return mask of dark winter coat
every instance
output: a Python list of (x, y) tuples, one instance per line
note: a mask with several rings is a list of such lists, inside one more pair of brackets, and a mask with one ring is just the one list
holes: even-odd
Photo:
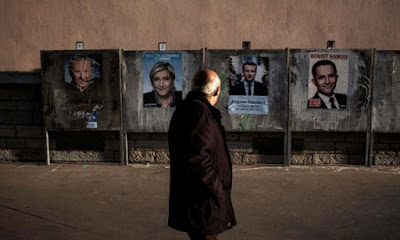
[(221, 113), (209, 103), (204, 96), (194, 92), (190, 92), (185, 100), (177, 107), (171, 120), (168, 137), (169, 143), (171, 169), (170, 180), (169, 218), (168, 225), (174, 229), (186, 232), (202, 233), (208, 235), (220, 233), (236, 225), (234, 213), (231, 201), (232, 175), (232, 168), (231, 161), (227, 147), (224, 128), (221, 124)]

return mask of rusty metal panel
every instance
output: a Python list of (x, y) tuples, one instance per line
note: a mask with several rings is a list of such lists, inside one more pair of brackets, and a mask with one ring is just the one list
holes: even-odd
[(190, 82), (194, 74), (203, 67), (203, 50), (191, 50), (189, 51), (123, 51), (122, 70), (123, 87), (124, 117), (124, 125), (127, 132), (158, 132), (162, 133), (168, 131), (169, 123), (176, 106), (174, 104), (169, 107), (162, 107), (146, 103), (147, 91), (151, 91), (151, 82), (149, 74), (152, 68), (156, 66), (157, 62), (166, 62), (170, 63), (175, 72), (175, 76), (174, 83), (176, 88), (174, 92), (175, 97), (179, 95), (179, 99), (184, 99), (190, 89)]
[[(227, 130), (233, 132), (284, 132), (287, 127), (287, 115), (288, 109), (287, 105), (288, 94), (287, 71), (287, 55), (285, 50), (206, 50), (206, 66), (211, 69), (215, 70), (218, 74), (222, 82), (222, 89), (221, 94), (216, 106), (222, 113), (223, 116), (222, 121)], [(249, 90), (242, 94), (236, 94), (237, 86), (246, 85), (246, 78), (243, 72), (244, 66), (248, 61), (255, 62), (257, 66), (254, 80), (259, 85), (263, 82), (267, 87), (267, 92), (256, 96), (246, 96)], [(235, 104), (242, 98), (244, 103)], [(253, 90), (254, 95), (256, 95), (256, 90)]]
[(56, 51), (41, 51), (43, 107), (44, 111), (45, 127), (48, 130), (69, 130), (92, 131), (119, 130), (121, 121), (120, 102), (120, 55), (119, 50), (87, 50), (83, 51), (65, 50), (60, 50)]
[(372, 121), (372, 130), (375, 132), (392, 132), (390, 133), (400, 132), (400, 104), (399, 100), (400, 96), (400, 51), (382, 51), (380, 50), (375, 52), (375, 65), (373, 90)]
[[(370, 106), (372, 79), (371, 81), (372, 55), (372, 50), (311, 49), (307, 50), (295, 49), (291, 49), (290, 54), (289, 63), (290, 67), (289, 71), (291, 128), (292, 131), (345, 131), (353, 132), (366, 131), (368, 128), (368, 116)], [(326, 64), (326, 60), (333, 62), (336, 67), (336, 77), (325, 74), (319, 73), (314, 76), (312, 71), (313, 65), (320, 73), (321, 69), (320, 64)], [(318, 92), (325, 96), (333, 91), (337, 99), (331, 106), (328, 98), (317, 96)], [(337, 82), (334, 87), (327, 79), (333, 79)], [(327, 69), (332, 69), (327, 65), (323, 65)], [(326, 79), (326, 83), (320, 82)], [(320, 81), (313, 81), (314, 78)]]

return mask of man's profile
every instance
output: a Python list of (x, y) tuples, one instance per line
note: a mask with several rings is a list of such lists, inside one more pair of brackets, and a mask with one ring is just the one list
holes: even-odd
[(192, 80), (192, 89), (187, 96), (175, 110), (170, 123), (168, 135), (168, 141), (170, 156), (170, 189), (168, 225), (174, 229), (188, 233), (190, 239), (217, 239), (218, 234), (237, 225), (231, 201), (232, 175), (232, 165), (227, 145), (225, 131), (221, 123), (221, 113), (214, 107), (220, 94), (221, 88), (221, 82), (217, 74), (213, 71), (206, 69), (196, 73)]
[(338, 93), (334, 93), (336, 86), (338, 78), (336, 65), (330, 60), (320, 60), (315, 63), (312, 68), (312, 73), (313, 77), (312, 82), (316, 87), (317, 91), (313, 97), (308, 100), (308, 107), (311, 108), (342, 109), (345, 109), (347, 104), (347, 95)]
[(256, 63), (249, 61), (250, 62), (245, 62), (242, 67), (242, 72), (245, 80), (235, 85), (230, 88), (229, 95), (237, 95), (258, 96), (267, 96), (268, 94), (268, 88), (262, 83), (255, 81), (256, 71), (257, 73), (257, 67)]

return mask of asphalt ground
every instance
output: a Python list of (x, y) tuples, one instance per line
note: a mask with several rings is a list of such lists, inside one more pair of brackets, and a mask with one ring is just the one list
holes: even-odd
[[(0, 164), (0, 239), (75, 239), (131, 239), (140, 240), (144, 239), (179, 240), (188, 239), (185, 233), (175, 231), (167, 226), (168, 209), (169, 169), (168, 165), (131, 165), (125, 166), (113, 165), (55, 164), (50, 165), (16, 164)], [(311, 239), (400, 239), (400, 167), (327, 166), (293, 166), (289, 167), (273, 166), (242, 166), (234, 166), (232, 196), (238, 225), (220, 235), (220, 240)]]

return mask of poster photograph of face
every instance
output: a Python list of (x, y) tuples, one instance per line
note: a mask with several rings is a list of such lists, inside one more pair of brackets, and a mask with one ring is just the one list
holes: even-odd
[(101, 61), (102, 59), (101, 55), (69, 54), (64, 56), (64, 71), (65, 93), (66, 96), (63, 100), (63, 104), (59, 105), (64, 109), (58, 109), (64, 113), (64, 119), (69, 119), (70, 125), (77, 125), (86, 126), (86, 128), (97, 128), (97, 114), (104, 106), (105, 99), (103, 90)]
[(308, 108), (331, 109), (347, 109), (347, 94), (349, 77), (348, 67), (349, 69), (349, 55), (341, 53), (310, 53), (309, 70), (309, 77), (310, 81), (308, 85)]
[(153, 52), (144, 54), (142, 58), (143, 66), (143, 107), (155, 107), (164, 108), (175, 107), (182, 99), (182, 82), (181, 78), (182, 74), (182, 56), (180, 52), (167, 52), (163, 53), (157, 52)]
[(256, 56), (229, 56), (229, 75), (228, 79), (229, 91), (229, 98), (228, 109), (231, 114), (268, 114), (268, 94), (269, 74), (268, 76), (269, 63), (268, 58)]

